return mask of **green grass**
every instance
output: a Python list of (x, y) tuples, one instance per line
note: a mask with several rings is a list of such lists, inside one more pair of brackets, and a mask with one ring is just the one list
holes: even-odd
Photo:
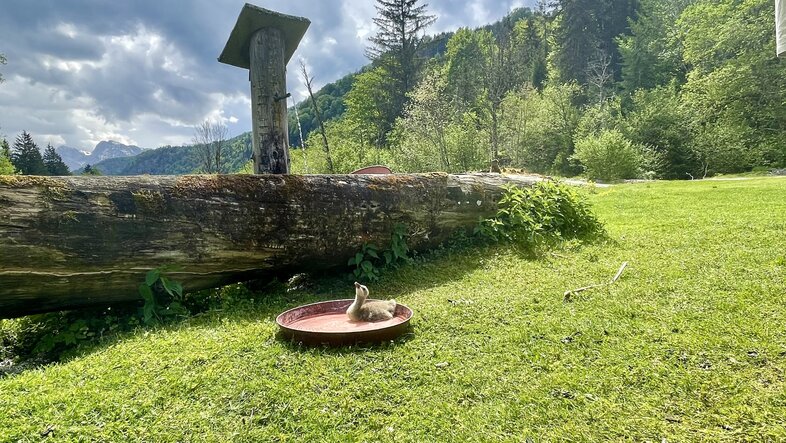
[[(372, 295), (395, 298), (416, 310), (411, 335), (377, 347), (304, 348), (277, 339), (274, 318), (281, 310), (318, 299), (351, 296), (351, 286), (325, 280), (313, 291), (262, 295), (167, 327), (142, 329), (92, 347), (68, 361), (0, 379), (0, 441), (39, 441), (41, 432), (54, 425), (51, 441), (520, 441), (602, 441), (606, 440), (655, 441), (778, 441), (786, 439), (786, 308), (786, 180), (761, 178), (742, 181), (649, 183), (601, 188), (591, 199), (612, 240), (595, 245), (570, 245), (536, 260), (506, 248), (477, 249), (439, 257), (397, 271), (371, 287)], [(616, 284), (582, 293), (568, 303), (563, 301), (563, 291), (610, 279), (624, 260), (630, 265)]]

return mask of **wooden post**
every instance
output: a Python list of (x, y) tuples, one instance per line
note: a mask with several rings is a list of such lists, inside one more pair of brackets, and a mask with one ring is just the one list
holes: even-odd
[(290, 170), (287, 109), (286, 67), (311, 21), (305, 18), (287, 15), (249, 4), (245, 4), (232, 31), (224, 49), (219, 57), (219, 62), (248, 69), (251, 85), (254, 173), (259, 174), (288, 174)]
[(290, 169), (288, 134), (286, 74), (284, 57), (285, 45), (282, 31), (275, 28), (263, 28), (253, 34), (249, 47), (252, 106), (254, 173), (259, 174), (288, 174)]

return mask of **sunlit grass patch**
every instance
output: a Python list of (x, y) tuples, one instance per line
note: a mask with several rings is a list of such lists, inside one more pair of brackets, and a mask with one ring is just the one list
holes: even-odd
[[(508, 247), (484, 247), (438, 256), (392, 272), (370, 288), (376, 297), (393, 297), (416, 310), (411, 333), (389, 344), (340, 348), (306, 348), (277, 338), (274, 317), (287, 308), (322, 299), (351, 297), (352, 288), (339, 279), (318, 281), (313, 288), (287, 293), (282, 288), (233, 301), (223, 308), (172, 325), (135, 330), (93, 347), (67, 361), (0, 379), (0, 441), (38, 441), (50, 425), (52, 441), (525, 441), (669, 440), (758, 441), (786, 439), (784, 373), (786, 369), (786, 197), (786, 180), (759, 178), (752, 180), (650, 183), (599, 188), (590, 198), (608, 233), (608, 240), (586, 244), (571, 241), (534, 259)], [(563, 291), (609, 280), (624, 260), (630, 264), (616, 284), (580, 293), (566, 304)]]

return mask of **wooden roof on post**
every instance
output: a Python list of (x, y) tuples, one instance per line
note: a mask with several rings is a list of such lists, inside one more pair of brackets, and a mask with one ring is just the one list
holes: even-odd
[(250, 4), (246, 3), (243, 8), (224, 48), (218, 59), (219, 62), (247, 69), (250, 69), (249, 43), (253, 34), (262, 28), (276, 28), (283, 32), (285, 44), (284, 57), (285, 64), (289, 61), (310, 24), (310, 20), (302, 17), (288, 15), (269, 10)]

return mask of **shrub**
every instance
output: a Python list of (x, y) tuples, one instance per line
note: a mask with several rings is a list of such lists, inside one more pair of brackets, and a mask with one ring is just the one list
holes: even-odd
[(662, 162), (655, 171), (660, 177), (668, 179), (687, 179), (690, 175), (698, 176), (702, 171), (699, 155), (693, 148), (694, 141), (691, 129), (691, 118), (690, 113), (680, 100), (674, 85), (648, 91), (640, 90), (635, 93), (632, 98), (633, 109), (622, 122), (621, 127), (626, 137), (634, 143), (649, 146), (661, 157)]
[(588, 237), (602, 234), (604, 229), (602, 224), (593, 213), (587, 201), (575, 188), (558, 182), (544, 181), (527, 188), (509, 187), (499, 202), (499, 208), (495, 217), (482, 221), (475, 233), (496, 242), (508, 242), (527, 247), (538, 245), (544, 241)]
[(571, 158), (578, 161), (584, 169), (586, 176), (591, 179), (598, 179), (611, 181), (638, 177), (645, 162), (644, 149), (625, 138), (623, 134), (617, 130), (602, 131), (598, 136), (590, 135), (577, 141), (575, 151)]

